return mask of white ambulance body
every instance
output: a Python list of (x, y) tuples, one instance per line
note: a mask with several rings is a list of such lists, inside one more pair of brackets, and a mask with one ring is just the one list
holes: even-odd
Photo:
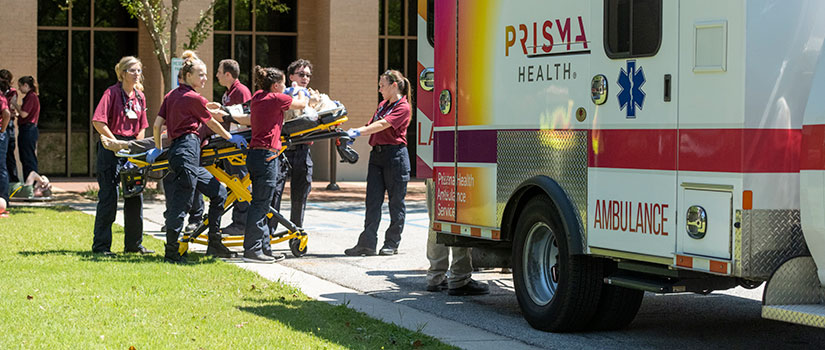
[(431, 172), (436, 186), (433, 228), (443, 243), (477, 248), (478, 264), (512, 265), (518, 300), (526, 319), (536, 328), (554, 331), (621, 328), (633, 321), (644, 292), (706, 292), (740, 286), (755, 287), (767, 280), (762, 317), (825, 327), (825, 182), (825, 60), (821, 57), (825, 35), (825, 2), (817, 0), (545, 0), (539, 1), (419, 0), (419, 136), (432, 131), (430, 139), (418, 137), (418, 174)]

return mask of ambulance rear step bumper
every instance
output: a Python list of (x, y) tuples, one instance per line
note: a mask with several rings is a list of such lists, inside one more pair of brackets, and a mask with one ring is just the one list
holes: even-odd
[(773, 274), (765, 286), (763, 298), (762, 318), (816, 327), (825, 328), (825, 290), (820, 283), (817, 274), (817, 269), (813, 259), (808, 256), (801, 256), (790, 259), (781, 265)]
[(610, 276), (604, 278), (604, 283), (615, 286), (657, 293), (679, 293), (683, 292), (706, 293), (716, 290), (722, 290), (731, 288), (736, 285), (736, 281), (731, 278), (714, 276), (702, 278), (670, 278), (636, 274), (625, 271), (620, 271)]

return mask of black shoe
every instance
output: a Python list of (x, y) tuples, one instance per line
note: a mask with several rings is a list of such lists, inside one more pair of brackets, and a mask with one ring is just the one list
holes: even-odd
[(200, 223), (198, 222), (194, 222), (186, 225), (184, 229), (184, 232), (194, 232), (200, 225)]
[(205, 255), (208, 256), (213, 256), (217, 258), (236, 258), (238, 254), (232, 251), (220, 242), (216, 243), (212, 243), (210, 242), (207, 247)]
[(270, 251), (262, 253), (265, 255), (273, 258), (275, 262), (277, 262), (285, 259), (285, 255), (280, 253), (274, 253)]
[(374, 249), (372, 249), (364, 247), (355, 246), (355, 247), (347, 249), (344, 252), (345, 255), (350, 256), (372, 256), (376, 255), (376, 253)]
[(398, 249), (396, 248), (386, 247), (382, 247), (379, 251), (379, 255), (385, 256), (389, 255), (393, 255), (398, 254)]
[(449, 295), (457, 296), (480, 295), (484, 295), (490, 293), (488, 285), (483, 283), (478, 282), (474, 280), (470, 279), (469, 283), (461, 287), (455, 288), (451, 288), (447, 291)]
[(137, 249), (135, 250), (129, 249), (131, 250), (124, 250), (125, 253), (138, 253), (142, 255), (153, 254), (156, 252), (148, 249), (143, 246), (141, 246)]
[(167, 231), (167, 226), (165, 224), (161, 227), (160, 231), (165, 232)]
[(439, 292), (448, 289), (448, 283), (446, 279), (440, 283), (436, 285), (427, 285), (426, 290), (430, 292)]
[(222, 229), (221, 228), (221, 233), (226, 235), (239, 236), (243, 236), (245, 233), (244, 227), (241, 225), (232, 224)]
[(190, 263), (187, 260), (184, 256), (176, 255), (178, 256), (165, 256), (164, 261), (167, 263), (178, 265), (186, 265)]
[(275, 258), (260, 253), (244, 252), (243, 257), (243, 262), (254, 263), (260, 263), (267, 264), (276, 262)]

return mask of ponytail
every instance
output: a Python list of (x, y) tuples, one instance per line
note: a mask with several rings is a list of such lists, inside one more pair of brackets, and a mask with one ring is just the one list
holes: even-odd
[(254, 71), (256, 84), (255, 89), (258, 90), (262, 90), (265, 92), (269, 92), (272, 85), (284, 81), (285, 77), (283, 71), (276, 68), (270, 67), (264, 68), (260, 66), (255, 66), (253, 70)]
[(30, 85), (28, 86), (32, 89), (30, 90), (36, 94), (37, 94), (37, 92), (38, 88), (35, 80), (34, 77), (30, 76), (22, 76), (18, 81), (18, 83), (23, 84)]
[(411, 85), (408, 79), (400, 72), (396, 70), (388, 70), (380, 76), (382, 76), (387, 78), (390, 83), (396, 83), (400, 91), (403, 95), (407, 97), (407, 101), (412, 105)]
[(179, 72), (178, 77), (179, 81), (185, 82), (187, 75), (192, 72), (195, 66), (203, 64), (203, 61), (201, 61), (195, 52), (191, 50), (187, 50), (182, 53), (181, 57), (183, 60), (183, 64)]

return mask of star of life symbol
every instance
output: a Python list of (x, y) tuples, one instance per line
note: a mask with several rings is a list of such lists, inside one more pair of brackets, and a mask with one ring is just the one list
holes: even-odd
[(646, 81), (645, 75), (642, 67), (636, 68), (636, 60), (629, 60), (627, 63), (627, 70), (621, 68), (617, 82), (621, 89), (617, 97), (621, 111), (626, 109), (626, 114), (627, 118), (635, 118), (636, 114), (636, 108), (643, 109), (645, 94), (642, 88)]

